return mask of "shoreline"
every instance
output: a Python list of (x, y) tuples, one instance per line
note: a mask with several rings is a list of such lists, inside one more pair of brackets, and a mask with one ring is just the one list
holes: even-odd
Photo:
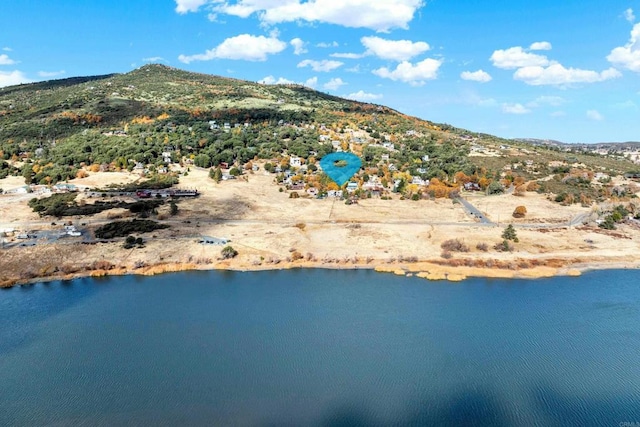
[(579, 277), (587, 272), (605, 270), (623, 270), (640, 269), (640, 260), (635, 262), (605, 262), (568, 264), (560, 267), (541, 266), (519, 269), (466, 267), (442, 265), (438, 262), (422, 261), (414, 263), (400, 263), (336, 264), (331, 265), (323, 262), (288, 262), (275, 265), (250, 265), (225, 261), (212, 265), (204, 266), (195, 264), (175, 263), (161, 263), (139, 268), (120, 267), (109, 270), (89, 270), (68, 274), (57, 274), (5, 283), (0, 283), (0, 287), (5, 289), (22, 286), (32, 286), (36, 284), (57, 281), (69, 281), (79, 279), (129, 275), (152, 276), (169, 273), (196, 271), (206, 271), (253, 272), (301, 269), (360, 270), (372, 270), (378, 273), (382, 273), (421, 278), (430, 281), (444, 281), (452, 283), (460, 282), (472, 278), (497, 279), (525, 279), (532, 280), (555, 277)]

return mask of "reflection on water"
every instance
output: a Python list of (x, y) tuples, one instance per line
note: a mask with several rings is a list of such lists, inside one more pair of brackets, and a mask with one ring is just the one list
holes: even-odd
[(640, 420), (640, 290), (637, 271), (595, 272), (582, 277), (527, 281), (471, 280), (457, 284), (379, 274), (368, 271), (294, 270), (252, 273), (206, 272), (183, 273), (154, 277), (124, 277), (21, 287), (0, 292), (0, 425), (82, 424), (99, 425), (138, 424), (245, 425), (613, 425)]

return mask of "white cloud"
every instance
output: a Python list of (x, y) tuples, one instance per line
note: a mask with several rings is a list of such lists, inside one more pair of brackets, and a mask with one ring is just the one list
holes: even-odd
[(413, 20), (415, 12), (424, 5), (424, 0), (380, 0), (376, 1), (356, 0), (343, 0), (339, 2), (332, 0), (231, 0), (227, 1), (217, 0), (176, 0), (178, 13), (194, 12), (204, 5), (209, 4), (214, 12), (245, 18), (255, 13), (262, 23), (271, 25), (279, 23), (301, 21), (327, 23), (353, 28), (367, 28), (377, 31), (387, 32), (394, 28), (408, 28), (408, 23)]
[(629, 42), (624, 47), (615, 47), (607, 57), (607, 60), (613, 64), (620, 66), (635, 72), (640, 72), (640, 23), (637, 23), (632, 29)]
[(484, 83), (491, 81), (492, 77), (486, 72), (482, 70), (478, 70), (474, 72), (466, 71), (461, 73), (460, 77), (464, 80), (474, 81)]
[(566, 112), (562, 111), (555, 111), (550, 114), (551, 117), (565, 117), (567, 115)]
[(323, 88), (329, 90), (335, 91), (339, 89), (341, 87), (347, 84), (348, 83), (344, 82), (341, 78), (333, 78), (328, 82), (323, 85)]
[(332, 57), (347, 59), (358, 59), (362, 58), (366, 55), (364, 54), (350, 53), (334, 53), (329, 55)]
[(10, 86), (19, 84), (28, 83), (32, 82), (32, 80), (28, 79), (24, 73), (20, 71), (16, 70), (15, 71), (7, 72), (0, 71), (0, 87)]
[(300, 85), (308, 87), (313, 88), (317, 85), (317, 81), (318, 81), (317, 77), (310, 78), (303, 83), (280, 77), (277, 80), (274, 76), (270, 75), (258, 81), (258, 83), (269, 85), (284, 85), (293, 84)]
[(270, 85), (287, 84), (295, 84), (296, 82), (281, 77), (277, 79), (276, 80), (274, 76), (270, 75), (258, 81), (258, 83)]
[(532, 66), (547, 66), (550, 62), (546, 56), (527, 52), (522, 47), (518, 46), (502, 50), (498, 50), (494, 51), (490, 59), (495, 67), (503, 69), (513, 69)]
[(511, 114), (526, 114), (531, 112), (532, 111), (527, 108), (519, 103), (506, 103), (502, 105), (502, 110), (504, 113)]
[(422, 85), (428, 80), (432, 80), (437, 78), (437, 72), (442, 64), (442, 60), (428, 58), (426, 59), (415, 64), (415, 65), (407, 61), (402, 62), (393, 70), (389, 70), (386, 66), (375, 70), (372, 72), (382, 78), (387, 78), (396, 81), (401, 81), (416, 86)]
[[(621, 77), (621, 73), (614, 68), (610, 68), (601, 72), (574, 68), (567, 68), (556, 61), (549, 60), (547, 56), (529, 52), (520, 46), (516, 46), (507, 49), (494, 51), (490, 59), (496, 67), (503, 69), (516, 69), (512, 78), (533, 86), (547, 85), (566, 86), (579, 83), (594, 83)], [(528, 50), (550, 50), (552, 45), (548, 42), (534, 42)], [(640, 51), (638, 55), (638, 65), (640, 71)]]
[(301, 39), (299, 38), (295, 38), (290, 41), (290, 43), (294, 48), (294, 54), (296, 55), (300, 55), (308, 52), (308, 51), (305, 47), (305, 42)]
[(363, 92), (365, 91), (361, 90), (360, 91), (352, 93), (349, 94), (345, 96), (345, 98), (358, 101), (367, 102), (368, 102), (381, 99), (383, 96), (382, 94), (378, 94)]
[(187, 64), (194, 61), (206, 61), (214, 59), (225, 59), (255, 61), (265, 61), (270, 54), (275, 54), (282, 51), (286, 48), (287, 44), (275, 37), (255, 36), (247, 34), (242, 34), (225, 40), (215, 48), (208, 50), (203, 54), (189, 55), (181, 55), (177, 58), (182, 62)]
[(624, 13), (624, 17), (627, 21), (632, 22), (634, 22), (636, 17), (635, 17), (633, 9), (629, 8), (627, 9), (626, 9)]
[(554, 63), (548, 67), (536, 66), (531, 66), (519, 68), (514, 74), (514, 79), (522, 81), (527, 84), (532, 86), (551, 85), (564, 86), (579, 83), (592, 83), (604, 81), (622, 76), (616, 69), (610, 68), (599, 73), (595, 71), (572, 68), (566, 68), (559, 63)]
[(530, 45), (529, 49), (532, 50), (549, 50), (553, 49), (551, 43), (544, 41), (540, 42), (535, 42)]
[(586, 113), (587, 118), (594, 121), (600, 121), (604, 120), (604, 116), (596, 110), (588, 110)]
[(13, 50), (9, 47), (3, 47), (2, 50), (5, 51), (10, 52)]
[(143, 61), (146, 62), (167, 62), (164, 58), (159, 56), (157, 56), (153, 57), (143, 58)]
[(300, 62), (297, 66), (299, 68), (303, 68), (309, 66), (316, 72), (328, 72), (338, 68), (344, 64), (340, 61), (326, 60), (317, 61), (308, 59)]
[(176, 12), (183, 14), (189, 12), (195, 12), (202, 6), (208, 3), (208, 0), (176, 0)]
[(6, 54), (1, 54), (0, 57), (0, 65), (11, 65), (15, 64), (17, 63)]
[(334, 41), (329, 43), (325, 42), (321, 42), (317, 44), (316, 43), (316, 47), (323, 48), (337, 47), (339, 46), (338, 42)]
[(399, 61), (406, 61), (429, 50), (430, 48), (429, 44), (421, 41), (417, 42), (413, 42), (409, 40), (388, 40), (378, 37), (373, 36), (369, 37), (362, 37), (361, 42), (367, 50), (367, 53), (374, 55), (381, 59)]
[(40, 71), (38, 72), (38, 76), (45, 78), (49, 78), (58, 76), (66, 74), (66, 71), (62, 70), (58, 71), (54, 71), (52, 72), (44, 71)]

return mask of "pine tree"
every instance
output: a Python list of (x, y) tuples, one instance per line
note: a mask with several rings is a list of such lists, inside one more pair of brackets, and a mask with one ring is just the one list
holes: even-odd
[(502, 234), (502, 238), (506, 240), (511, 240), (517, 243), (519, 240), (517, 236), (516, 232), (512, 224), (509, 224), (505, 229)]

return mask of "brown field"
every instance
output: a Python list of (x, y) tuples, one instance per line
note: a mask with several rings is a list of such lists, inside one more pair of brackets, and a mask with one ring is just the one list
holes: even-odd
[[(639, 230), (631, 225), (621, 225), (617, 231), (606, 231), (593, 226), (567, 227), (567, 222), (578, 215), (590, 213), (591, 208), (561, 206), (536, 193), (527, 193), (525, 197), (509, 195), (491, 196), (470, 195), (467, 199), (500, 226), (482, 226), (466, 214), (461, 206), (447, 199), (428, 201), (365, 199), (352, 206), (336, 200), (291, 199), (288, 192), (280, 192), (272, 177), (260, 171), (247, 174), (239, 180), (215, 183), (207, 177), (207, 171), (192, 168), (188, 175), (180, 179), (180, 188), (197, 188), (202, 194), (200, 198), (180, 201), (178, 216), (167, 216), (168, 207), (161, 207), (160, 212), (172, 228), (144, 235), (145, 248), (124, 249), (121, 243), (80, 244), (79, 238), (65, 240), (66, 244), (43, 244), (31, 247), (17, 247), (0, 251), (0, 284), (7, 285), (48, 277), (54, 278), (90, 275), (137, 273), (148, 274), (194, 268), (205, 269), (221, 268), (242, 270), (305, 267), (343, 268), (371, 268), (405, 274), (409, 272), (432, 279), (458, 280), (468, 276), (513, 277), (540, 277), (558, 274), (577, 274), (578, 269), (620, 267), (637, 268), (640, 264)], [(53, 218), (39, 218), (26, 204), (33, 195), (22, 195), (0, 195), (0, 229), (52, 229)], [(232, 260), (219, 260), (221, 247), (196, 243), (199, 236), (226, 237), (240, 254)], [(515, 223), (520, 242), (514, 244), (514, 252), (499, 252), (493, 248), (507, 223)], [(137, 177), (126, 174), (96, 173), (76, 183), (91, 186), (107, 182), (130, 182)], [(440, 245), (448, 239), (460, 239), (471, 249), (468, 253), (452, 253), (451, 259), (443, 259)], [(75, 224), (88, 223), (90, 229), (113, 218), (114, 212), (110, 211), (91, 218), (70, 218)], [(525, 205), (528, 213), (524, 219), (514, 219), (511, 215), (517, 205)], [(0, 180), (0, 189), (18, 184), (14, 178)], [(485, 252), (475, 248), (483, 242), (490, 248)]]

